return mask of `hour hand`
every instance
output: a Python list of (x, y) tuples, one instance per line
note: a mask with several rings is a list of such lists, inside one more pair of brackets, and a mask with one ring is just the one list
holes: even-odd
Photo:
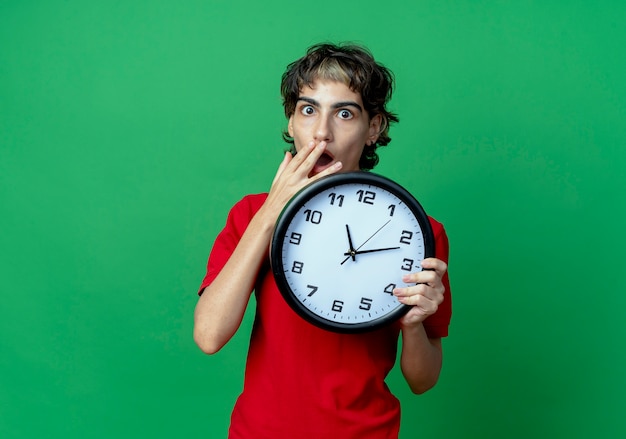
[(349, 245), (349, 250), (344, 255), (351, 257), (353, 261), (355, 261), (355, 257), (357, 253), (357, 252), (354, 248), (351, 237), (351, 235), (349, 229), (349, 227), (346, 223), (346, 229)]

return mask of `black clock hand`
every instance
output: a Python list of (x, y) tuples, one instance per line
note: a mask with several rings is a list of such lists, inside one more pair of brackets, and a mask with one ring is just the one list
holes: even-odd
[(346, 228), (349, 245), (349, 252), (343, 255), (347, 255), (351, 257), (354, 262), (355, 260), (356, 250), (355, 250), (352, 242), (350, 233), (349, 228), (349, 227), (346, 223)]
[(343, 254), (345, 255), (350, 255), (350, 256), (359, 254), (377, 252), (391, 250), (399, 249), (401, 247), (396, 247), (384, 248), (365, 250), (361, 251), (357, 250), (352, 252), (346, 253)]
[[(361, 248), (387, 225), (392, 220), (389, 220), (384, 224), (377, 230), (360, 246), (355, 250), (357, 251)], [(342, 261), (340, 265), (342, 265), (352, 256), (348, 256), (347, 258)]]

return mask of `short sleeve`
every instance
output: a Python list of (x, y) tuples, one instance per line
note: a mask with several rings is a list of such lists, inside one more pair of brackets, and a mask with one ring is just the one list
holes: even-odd
[[(447, 270), (442, 280), (445, 289), (444, 300), (440, 305), (436, 313), (429, 317), (424, 322), (424, 327), (429, 338), (438, 338), (447, 336), (452, 314), (452, 296), (450, 287), (449, 274)], [(449, 241), (445, 230), (442, 224), (432, 218), (429, 218), (435, 239), (435, 257), (443, 261), (447, 264), (449, 263)]]
[(200, 295), (206, 287), (212, 283), (225, 265), (234, 251), (251, 220), (262, 205), (268, 194), (247, 195), (233, 206), (228, 215), (225, 226), (216, 238), (208, 259), (206, 274), (200, 286), (198, 293)]

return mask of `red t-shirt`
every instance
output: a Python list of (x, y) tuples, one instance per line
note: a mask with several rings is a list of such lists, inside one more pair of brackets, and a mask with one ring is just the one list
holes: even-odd
[[(400, 424), (400, 404), (387, 387), (384, 380), (396, 361), (399, 326), (394, 325), (363, 334), (341, 334), (323, 330), (303, 320), (285, 302), (276, 285), (267, 259), (258, 276), (255, 288), (257, 309), (251, 337), (244, 381), (244, 388), (234, 407), (229, 433), (230, 439), (295, 439), (340, 437), (344, 439), (397, 438)], [(266, 199), (267, 194), (247, 195), (232, 208), (225, 227), (217, 237), (209, 258), (206, 276), (201, 285), (200, 292), (212, 282), (230, 257), (250, 221)], [(430, 338), (447, 336), (451, 313), (451, 298), (447, 273), (443, 280), (446, 290), (445, 299), (436, 313), (423, 323)], [(448, 262), (448, 240), (442, 225), (431, 218), (436, 244), (436, 257)]]

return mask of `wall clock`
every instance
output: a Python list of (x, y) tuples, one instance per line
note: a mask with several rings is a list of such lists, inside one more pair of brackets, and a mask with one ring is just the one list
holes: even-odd
[(392, 293), (394, 288), (409, 285), (402, 281), (402, 275), (422, 270), (420, 263), (424, 258), (434, 257), (434, 238), (428, 217), (420, 204), (410, 193), (394, 181), (376, 174), (360, 171), (334, 174), (318, 180), (302, 189), (286, 205), (277, 221), (270, 248), (270, 262), (279, 290), (287, 302), (302, 318), (324, 329), (339, 332), (362, 332), (375, 329), (395, 321), (406, 313), (411, 307), (400, 303)]

